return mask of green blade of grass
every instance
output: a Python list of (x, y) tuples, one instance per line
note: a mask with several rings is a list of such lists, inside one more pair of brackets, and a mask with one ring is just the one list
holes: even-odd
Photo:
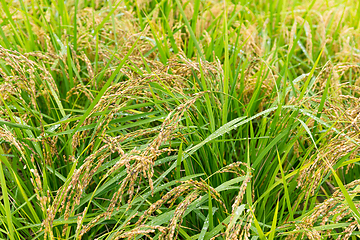
[[(11, 240), (15, 240), (15, 235), (16, 230), (13, 224), (12, 215), (10, 207), (10, 203), (8, 193), (8, 189), (7, 187), (3, 169), (2, 162), (0, 164), (0, 178), (2, 194), (4, 205), (6, 215), (5, 215), (7, 223), (7, 226), (9, 237)], [(0, 160), (1, 159), (5, 157), (0, 156)]]
[(180, 12), (182, 16), (186, 26), (190, 34), (191, 38), (193, 42), (194, 43), (199, 55), (202, 60), (205, 60), (205, 58), (198, 42), (190, 24), (183, 9), (182, 5), (179, 0), (175, 0)]
[(279, 205), (279, 201), (277, 201), (277, 202), (274, 215), (271, 228), (269, 235), (269, 239), (268, 237), (269, 240), (273, 240), (275, 236), (276, 231), (277, 219)]

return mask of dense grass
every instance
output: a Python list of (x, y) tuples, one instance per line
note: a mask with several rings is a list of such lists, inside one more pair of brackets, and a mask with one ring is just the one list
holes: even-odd
[(164, 0), (146, 1), (87, 1), (1, 0), (0, 17), (0, 178), (1, 185), (0, 218), (0, 239), (9, 239), (308, 239), (356, 239), (359, 234), (360, 206), (359, 126), (360, 52), (360, 2), (347, 0), (201, 1)]

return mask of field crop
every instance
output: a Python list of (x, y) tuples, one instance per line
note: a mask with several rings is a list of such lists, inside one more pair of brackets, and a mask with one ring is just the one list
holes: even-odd
[(58, 0), (0, 0), (0, 238), (13, 240), (48, 239), (96, 239), (100, 240), (131, 239), (184, 239), (188, 240), (253, 239), (357, 239), (360, 234), (360, 66), (360, 1), (348, 0), (223, 0), (106, 0)]

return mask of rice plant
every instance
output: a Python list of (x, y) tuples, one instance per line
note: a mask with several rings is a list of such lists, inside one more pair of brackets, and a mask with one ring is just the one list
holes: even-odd
[(347, 0), (281, 0), (269, 1), (141, 0), (76, 0), (72, 1), (22, 0), (0, 0), (0, 182), (1, 186), (0, 209), (0, 238), (14, 240), (27, 239), (160, 239), (213, 240), (228, 239), (357, 239), (360, 233), (360, 169), (359, 165), (360, 127), (359, 99), (360, 93), (360, 2)]

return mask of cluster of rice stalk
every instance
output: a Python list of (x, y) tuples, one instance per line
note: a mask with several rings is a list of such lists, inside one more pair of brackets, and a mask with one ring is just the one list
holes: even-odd
[[(315, 189), (319, 187), (313, 184), (321, 181), (324, 175), (328, 174), (331, 168), (345, 158), (356, 159), (359, 153), (359, 123), (358, 88), (357, 84), (351, 85), (346, 81), (348, 77), (345, 74), (346, 70), (352, 69), (356, 73), (359, 66), (346, 64), (348, 65), (335, 66), (332, 71), (335, 75), (337, 79), (344, 77), (345, 83), (341, 84), (332, 84), (333, 89), (329, 90), (328, 96), (324, 102), (323, 108), (321, 112), (321, 120), (329, 124), (330, 128), (321, 138), (326, 138), (326, 144), (321, 146), (307, 161), (312, 163), (306, 168), (302, 169), (301, 173), (298, 180), (298, 185), (303, 187), (313, 185), (313, 187), (308, 194), (313, 194)], [(314, 96), (309, 103), (309, 110), (321, 103), (322, 94), (320, 97)], [(348, 164), (346, 168), (346, 175), (354, 164)], [(328, 81), (335, 82), (334, 77), (330, 78), (326, 73)], [(311, 121), (308, 127), (314, 127), (315, 122)], [(322, 84), (322, 92), (324, 90), (326, 82)]]
[[(292, 223), (295, 227), (294, 232), (288, 235), (285, 239), (293, 239), (299, 237), (302, 239), (306, 238), (311, 239), (324, 239), (324, 237), (331, 237), (337, 229), (339, 234), (340, 233), (336, 239), (350, 239), (354, 230), (359, 229), (359, 217), (349, 206), (346, 202), (346, 199), (340, 189), (337, 189), (330, 197), (320, 204), (319, 204), (306, 216), (299, 221)], [(345, 186), (348, 192), (351, 196), (357, 209), (360, 207), (360, 202), (356, 200), (359, 193), (359, 180), (355, 180)], [(339, 228), (340, 226), (339, 222), (344, 222), (344, 229)], [(326, 230), (326, 225), (330, 225), (333, 224), (334, 226)]]
[[(160, 129), (140, 129), (124, 135), (112, 136), (106, 133), (112, 121), (117, 119), (118, 114), (122, 112), (123, 107), (136, 96), (145, 100), (148, 94), (148, 84), (152, 82), (165, 83), (171, 88), (182, 92), (180, 85), (182, 77), (174, 74), (170, 75), (165, 72), (172, 68), (182, 74), (190, 71), (193, 66), (183, 64), (179, 61), (174, 61), (163, 73), (159, 70), (150, 74), (138, 75), (132, 81), (132, 76), (128, 76), (127, 81), (116, 84), (107, 89), (105, 93), (91, 111), (88, 118), (78, 127), (85, 127), (99, 121), (96, 131), (88, 130), (76, 132), (72, 137), (71, 148), (75, 150), (83, 142), (89, 155), (84, 158), (80, 158), (85, 152), (78, 152), (78, 158), (71, 154), (66, 161), (74, 166), (70, 173), (71, 178), (52, 195), (49, 190), (45, 191), (42, 185), (44, 174), (39, 172), (38, 168), (45, 170), (38, 161), (42, 158), (39, 154), (45, 154), (45, 163), (54, 166), (57, 157), (61, 151), (61, 146), (58, 142), (60, 136), (48, 137), (53, 133), (42, 127), (40, 138), (26, 138), (24, 142), (19, 142), (13, 134), (4, 126), (3, 130), (2, 139), (12, 144), (25, 159), (27, 155), (25, 148), (34, 152), (36, 156), (36, 162), (33, 154), (26, 165), (32, 175), (31, 181), (34, 186), (36, 196), (46, 217), (42, 224), (45, 233), (44, 238), (54, 238), (53, 226), (54, 220), (61, 216), (66, 220), (75, 215), (76, 208), (100, 167), (116, 154), (120, 159), (101, 176), (101, 181), (107, 181), (107, 178), (125, 166), (128, 175), (118, 183), (122, 186), (114, 194), (106, 211), (100, 214), (85, 226), (83, 222), (87, 212), (87, 207), (79, 214), (77, 231), (80, 238), (88, 231), (102, 218), (110, 218), (113, 211), (122, 200), (126, 190), (129, 207), (134, 195), (139, 192), (142, 178), (148, 179), (148, 185), (153, 189), (152, 179), (154, 162), (158, 156), (166, 152), (171, 152), (171, 148), (162, 148), (162, 145), (172, 139), (179, 127), (179, 123), (183, 115), (202, 94), (197, 94), (171, 111), (163, 121)], [(58, 93), (56, 86), (46, 85), (46, 81), (41, 82), (40, 79), (55, 82), (50, 73), (44, 68), (45, 64), (51, 63), (48, 57), (44, 56), (35, 63), (17, 52), (7, 50), (2, 48), (3, 57), (8, 60), (6, 69), (2, 70), (3, 84), (11, 86), (4, 89), (4, 98), (16, 97), (20, 100), (19, 104), (26, 106), (26, 100), (22, 99), (21, 91), (27, 91), (26, 97), (31, 97), (32, 109), (38, 109), (39, 101), (43, 99), (51, 101), (50, 97), (45, 98), (44, 96)], [(128, 139), (135, 139), (149, 134), (153, 135), (152, 139), (145, 149), (139, 150), (135, 149), (125, 152), (122, 147), (122, 142)], [(16, 120), (20, 123), (32, 124), (32, 117), (28, 112), (14, 111), (6, 107), (1, 118), (12, 123), (12, 116), (18, 115)], [(68, 130), (78, 125), (79, 120), (70, 124), (66, 122), (55, 128), (60, 132)], [(39, 141), (43, 147), (43, 151), (38, 154), (27, 145), (26, 140), (36, 145)], [(65, 224), (61, 236), (66, 236), (69, 224)], [(96, 116), (97, 112), (107, 112), (106, 117)], [(32, 79), (30, 87), (20, 87), (24, 84), (28, 84), (28, 79)], [(92, 135), (99, 136), (89, 142), (87, 138)], [(77, 90), (69, 90), (68, 97), (72, 95)], [(87, 69), (91, 76), (92, 70), (87, 63)], [(22, 79), (12, 77), (18, 75), (24, 75)], [(178, 225), (175, 219), (172, 230)], [(131, 236), (131, 232), (119, 234)], [(90, 99), (91, 92), (88, 90), (89, 95), (83, 94)], [(199, 194), (193, 195), (190, 199), (196, 198)], [(49, 101), (48, 106), (49, 111), (52, 106)], [(24, 77), (28, 72), (33, 75)], [(27, 56), (38, 56), (31, 53)], [(5, 70), (13, 72), (12, 74), (5, 72)], [(9, 89), (17, 89), (11, 93)], [(49, 75), (44, 76), (42, 71)], [(14, 153), (9, 148), (9, 153)], [(67, 139), (61, 139), (64, 143)], [(35, 70), (38, 75), (34, 75)]]
[(12, 239), (136, 239), (217, 239), (286, 238), (302, 238), (319, 239), (333, 235), (346, 239), (356, 234), (358, 201), (359, 111), (359, 25), (353, 19), (360, 19), (356, 10), (360, 5), (353, 1), (331, 1), (279, 2), (275, 3), (235, 1), (77, 1), (53, 2), (35, 1), (1, 1), (0, 16), (0, 168), (0, 177), (2, 189), (0, 236)]
[(162, 239), (176, 239), (177, 237), (179, 228), (183, 220), (183, 216), (185, 212), (189, 205), (193, 203), (195, 200), (198, 201), (201, 199), (200, 194), (202, 192), (206, 193), (209, 192), (212, 197), (217, 201), (222, 204), (225, 210), (227, 209), (223, 204), (220, 196), (218, 192), (203, 181), (199, 181), (189, 180), (181, 183), (180, 185), (174, 188), (169, 192), (164, 195), (161, 199), (151, 205), (138, 220), (136, 224), (138, 226), (143, 225), (152, 214), (159, 209), (163, 205), (168, 203), (171, 207), (180, 196), (185, 195), (187, 196), (177, 205), (172, 218), (166, 230), (161, 233), (160, 238)]
[[(36, 98), (42, 94), (46, 96), (51, 92), (45, 88), (52, 88), (55, 92), (59, 92), (53, 78), (49, 72), (44, 65), (40, 65), (23, 55), (18, 52), (9, 50), (4, 48), (0, 45), (0, 55), (3, 61), (11, 70), (6, 73), (3, 68), (0, 73), (3, 79), (2, 86), (2, 92), (3, 100), (10, 98), (10, 94), (17, 98), (21, 103), (25, 103), (28, 100), (31, 104), (33, 108), (36, 108)], [(20, 94), (24, 91), (29, 99), (24, 99)], [(35, 52), (34, 56), (37, 57), (39, 56), (42, 57), (42, 53), (36, 54)], [(42, 90), (43, 91), (37, 91), (37, 86)], [(38, 78), (44, 79), (39, 83)]]
[[(245, 178), (239, 189), (238, 193), (234, 200), (234, 202), (231, 207), (232, 211), (230, 215), (229, 225), (227, 227), (225, 233), (225, 239), (231, 240), (240, 239), (250, 239), (250, 228), (252, 225), (253, 218), (253, 214), (250, 208), (241, 218), (240, 216), (244, 210), (245, 206), (246, 205), (242, 204), (246, 189), (248, 185), (251, 180), (252, 176), (251, 171), (254, 169), (250, 169), (245, 163), (240, 162), (236, 162), (226, 166), (218, 171), (217, 173), (226, 173), (224, 172), (234, 173), (238, 176), (244, 176)], [(240, 167), (245, 166), (248, 172), (248, 174)]]

